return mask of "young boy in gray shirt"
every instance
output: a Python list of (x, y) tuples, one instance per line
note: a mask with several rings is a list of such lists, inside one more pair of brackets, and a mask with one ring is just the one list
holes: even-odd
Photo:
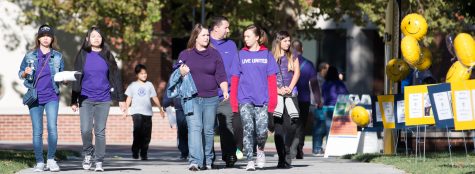
[[(126, 90), (125, 93), (127, 95), (126, 104), (128, 110), (131, 104), (130, 113), (132, 115), (133, 123), (133, 134), (132, 155), (134, 159), (139, 159), (139, 153), (142, 160), (148, 160), (147, 152), (151, 138), (152, 126), (152, 115), (153, 115), (151, 99), (155, 102), (156, 106), (158, 106), (160, 110), (160, 115), (164, 118), (164, 112), (159, 101), (154, 87), (152, 83), (147, 80), (147, 75), (146, 68), (143, 64), (138, 64), (135, 68), (135, 72), (137, 77), (137, 81), (131, 83)], [(124, 119), (125, 117), (128, 115), (124, 115)]]

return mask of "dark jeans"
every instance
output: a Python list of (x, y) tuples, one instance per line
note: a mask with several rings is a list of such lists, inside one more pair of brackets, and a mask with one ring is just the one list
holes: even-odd
[(303, 155), (303, 148), (305, 140), (305, 130), (308, 120), (309, 109), (310, 103), (308, 102), (300, 102), (299, 100), (299, 119), (297, 123), (297, 125), (294, 142), (293, 141), (292, 147), (297, 149), (292, 149), (296, 151), (296, 155)]
[[(217, 110), (218, 127), (220, 138), (221, 147), (222, 153), (222, 161), (226, 161), (227, 156), (231, 155), (235, 156), (236, 148), (236, 141), (240, 141), (241, 147), (242, 149), (242, 124), (238, 125), (234, 124), (235, 118), (234, 120), (234, 115), (232, 112), (229, 101), (223, 101), (225, 102), (220, 102), (220, 103)], [(237, 132), (241, 132), (240, 134), (236, 134), (241, 136), (239, 138), (235, 137), (235, 133), (234, 131), (238, 127), (235, 127), (235, 125), (240, 127), (240, 130), (237, 130)], [(241, 123), (240, 119), (238, 116), (239, 122), (240, 123)]]
[(177, 129), (177, 136), (178, 148), (181, 153), (181, 157), (188, 157), (189, 153), (188, 144), (188, 130), (187, 126), (186, 117), (184, 114), (184, 112), (180, 103), (180, 99), (179, 98), (175, 98), (173, 101), (175, 106), (176, 111)]
[(147, 154), (149, 146), (150, 140), (151, 142), (152, 124), (152, 116), (148, 116), (139, 114), (134, 114), (133, 116), (132, 114), (133, 122), (133, 139), (132, 150), (133, 154), (137, 154), (140, 153), (141, 158), (147, 158)]
[[(292, 156), (293, 158), (296, 154), (296, 150), (291, 148), (295, 138), (295, 135), (298, 124), (300, 118), (297, 118), (291, 119), (288, 113), (286, 108), (284, 108), (284, 112), (282, 116), (283, 117), (274, 117), (275, 132), (274, 137), (277, 152), (279, 157), (278, 162), (281, 163), (285, 163), (291, 166), (291, 162)], [(297, 103), (296, 99), (294, 99), (294, 103), (298, 104)]]

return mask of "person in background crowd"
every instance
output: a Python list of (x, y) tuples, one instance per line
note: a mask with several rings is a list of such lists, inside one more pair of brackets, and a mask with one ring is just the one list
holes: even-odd
[[(106, 125), (112, 100), (119, 101), (119, 105), (122, 112), (125, 113), (126, 108), (124, 90), (123, 92), (121, 74), (113, 55), (105, 42), (107, 40), (98, 27), (91, 27), (88, 31), (81, 47), (76, 57), (74, 65), (74, 70), (82, 73), (80, 77), (73, 83), (71, 101), (72, 110), (75, 112), (79, 110), (81, 134), (83, 143), (83, 150), (84, 159), (82, 165), (84, 170), (90, 170), (93, 160), (95, 161), (95, 171), (104, 171), (103, 167), (103, 163), (106, 150)], [(92, 129), (94, 129), (95, 141), (95, 148), (92, 143), (93, 141)], [(94, 155), (95, 159), (91, 159)]]
[[(334, 108), (337, 101), (339, 95), (343, 95), (349, 93), (344, 83), (339, 79), (339, 75), (338, 70), (334, 66), (330, 66), (327, 73), (325, 77), (325, 81), (322, 86), (323, 108), (323, 112), (325, 116), (325, 136), (328, 140), (328, 136), (332, 121)], [(317, 143), (317, 147), (321, 147), (322, 145)]]
[(303, 47), (301, 41), (296, 40), (292, 42), (292, 48), (296, 51), (298, 58), (300, 70), (300, 76), (296, 86), (298, 90), (298, 97), (299, 111), (300, 113), (294, 141), (291, 147), (296, 151), (296, 159), (303, 159), (304, 154), (303, 152), (303, 148), (305, 140), (305, 129), (308, 118), (311, 98), (309, 87), (309, 82), (312, 77), (316, 76), (316, 71), (312, 62), (302, 56), (303, 51)]
[[(58, 82), (53, 81), (55, 74), (64, 70), (64, 61), (61, 53), (54, 49), (55, 41), (54, 32), (52, 27), (48, 25), (43, 25), (39, 27), (35, 40), (36, 45), (34, 50), (29, 51), (24, 57), (21, 63), (19, 73), (18, 72), (20, 79), (24, 80), (24, 86), (37, 91), (37, 100), (30, 104), (24, 103), (28, 106), (32, 124), (33, 134), (33, 147), (35, 156), (36, 164), (34, 167), (34, 172), (40, 172), (46, 170), (54, 172), (60, 171), (60, 168), (55, 160), (54, 161), (57, 145), (58, 134), (57, 131), (57, 121), (59, 105), (59, 98), (60, 91)], [(46, 112), (48, 139), (47, 162), (45, 166), (43, 155), (43, 113)]]
[(153, 115), (151, 99), (152, 99), (160, 110), (160, 114), (163, 119), (165, 115), (163, 109), (159, 101), (154, 87), (152, 83), (147, 80), (147, 74), (146, 67), (141, 64), (137, 64), (134, 70), (137, 77), (137, 81), (131, 83), (126, 90), (125, 93), (127, 95), (126, 104), (127, 109), (124, 115), (124, 119), (127, 115), (128, 111), (128, 108), (131, 104), (131, 111), (133, 122), (133, 143), (131, 148), (132, 156), (135, 160), (139, 158), (139, 153), (142, 160), (148, 160), (148, 149), (151, 138), (152, 128), (152, 115)]
[(170, 98), (165, 94), (162, 99), (162, 106), (165, 108), (172, 106), (175, 108), (175, 112), (177, 128), (177, 147), (180, 152), (180, 156), (179, 159), (182, 160), (187, 160), (189, 155), (188, 140), (188, 133), (186, 119), (183, 108), (181, 104), (181, 99), (177, 97), (175, 98)]
[(325, 62), (321, 62), (318, 67), (318, 71), (317, 75), (310, 80), (310, 86), (312, 94), (312, 101), (314, 102), (312, 106), (314, 107), (313, 112), (314, 120), (312, 136), (312, 155), (317, 156), (323, 156), (324, 152), (323, 147), (322, 149), (323, 139), (326, 133), (325, 116), (323, 112), (323, 105), (322, 90), (322, 86), (325, 81), (325, 77), (328, 71), (329, 64)]

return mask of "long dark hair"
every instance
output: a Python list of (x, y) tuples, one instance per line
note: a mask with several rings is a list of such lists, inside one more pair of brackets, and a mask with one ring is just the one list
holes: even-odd
[(100, 46), (100, 48), (106, 52), (110, 52), (110, 50), (108, 46), (105, 42), (106, 40), (105, 36), (101, 30), (101, 29), (96, 26), (92, 26), (87, 32), (82, 44), (82, 49), (88, 52), (91, 52), (91, 48), (92, 46), (89, 39), (92, 32), (95, 31), (99, 33), (101, 35), (102, 39)]
[[(191, 49), (195, 47), (196, 45), (196, 40), (199, 35), (200, 32), (204, 29), (208, 30), (208, 28), (199, 23), (196, 23), (191, 32), (191, 34), (187, 44), (187, 49)], [(209, 44), (208, 45), (209, 47)]]
[(243, 32), (244, 33), (242, 35), (244, 39), (244, 34), (247, 30), (251, 30), (255, 35), (259, 37), (258, 44), (261, 45), (266, 44), (268, 40), (266, 32), (261, 28), (255, 24), (250, 24), (252, 25), (248, 25)]
[(330, 66), (326, 75), (325, 78), (326, 81), (340, 81), (339, 76), (339, 74), (337, 68), (333, 66)]

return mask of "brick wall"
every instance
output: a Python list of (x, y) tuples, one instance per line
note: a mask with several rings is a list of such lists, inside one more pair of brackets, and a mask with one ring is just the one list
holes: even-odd
[[(17, 142), (31, 142), (32, 138), (32, 129), (30, 116), (27, 113), (22, 115), (0, 115), (0, 141)], [(131, 144), (133, 137), (133, 125), (131, 117), (123, 119), (121, 115), (111, 114), (108, 118), (106, 132), (106, 140), (107, 144)], [(58, 144), (81, 144), (80, 126), (79, 115), (75, 114), (60, 114), (58, 118)], [(166, 143), (173, 144), (176, 140), (176, 128), (170, 128), (167, 117), (162, 118), (155, 112), (153, 118), (152, 139), (151, 144), (154, 145)], [(47, 141), (46, 117), (43, 118), (43, 129), (44, 127), (43, 137), (45, 144)]]

